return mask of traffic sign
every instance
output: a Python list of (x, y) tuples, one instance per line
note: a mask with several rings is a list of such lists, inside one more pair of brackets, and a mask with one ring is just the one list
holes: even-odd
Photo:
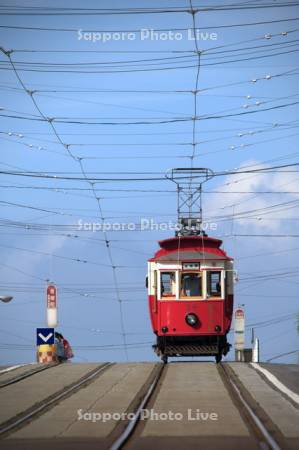
[(46, 345), (44, 344), (50, 345), (54, 344), (54, 328), (37, 328), (36, 331), (36, 344), (37, 346), (42, 345)]
[(52, 309), (57, 307), (56, 302), (57, 304), (57, 289), (55, 285), (52, 284), (47, 286), (47, 307), (48, 309)]

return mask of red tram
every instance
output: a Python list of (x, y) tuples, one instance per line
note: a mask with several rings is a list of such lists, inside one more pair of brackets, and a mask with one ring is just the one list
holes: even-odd
[(223, 241), (203, 235), (176, 236), (159, 242), (160, 248), (148, 262), (148, 276), (147, 280), (149, 308), (152, 327), (157, 339), (154, 349), (165, 363), (169, 357), (198, 356), (215, 356), (217, 362), (221, 361), (222, 355), (226, 355), (230, 347), (226, 337), (231, 325), (233, 306), (233, 261), (221, 247)]

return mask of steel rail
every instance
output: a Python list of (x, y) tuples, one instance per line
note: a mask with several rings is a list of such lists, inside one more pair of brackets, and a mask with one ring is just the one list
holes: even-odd
[(14, 371), (20, 368), (34, 364), (35, 363), (25, 363), (23, 364), (19, 364), (12, 366), (6, 367), (8, 368), (2, 369), (0, 371), (0, 379), (1, 377), (1, 376), (13, 371)]
[[(55, 364), (50, 364), (44, 365), (41, 367), (39, 367), (36, 369), (29, 370), (24, 373), (19, 375), (19, 376), (12, 377), (12, 378), (6, 381), (2, 382), (0, 382), (0, 389), (10, 385), (18, 382), (31, 376), (41, 372), (48, 369), (52, 367), (55, 367), (60, 364), (58, 363), (53, 363)], [(23, 367), (22, 365), (20, 368)]]
[(126, 442), (134, 431), (140, 420), (141, 415), (142, 411), (152, 396), (158, 383), (161, 378), (165, 365), (166, 364), (160, 364), (160, 367), (152, 382), (150, 384), (145, 394), (142, 398), (137, 408), (134, 412), (134, 418), (130, 420), (125, 428), (118, 437), (109, 448), (109, 450), (117, 450), (121, 449)]
[[(257, 439), (259, 444), (262, 449), (268, 448), (272, 450), (282, 450), (286, 447), (280, 445), (277, 440), (273, 436), (271, 430), (269, 430), (269, 426), (270, 425), (266, 426), (263, 420), (259, 416), (257, 412), (260, 408), (253, 408), (250, 404), (246, 399), (244, 394), (242, 391), (246, 389), (243, 387), (241, 382), (235, 382), (231, 373), (232, 369), (228, 370), (223, 363), (216, 365), (223, 379), (224, 378), (230, 389), (231, 395), (237, 399), (237, 404), (239, 411), (240, 409), (241, 417), (243, 412), (241, 408), (241, 404), (243, 406), (247, 414), (246, 415), (252, 432)], [(267, 424), (271, 423), (270, 419)]]
[(83, 385), (88, 382), (92, 380), (109, 367), (113, 365), (112, 363), (105, 363), (96, 369), (89, 372), (83, 377), (81, 379), (70, 386), (63, 389), (59, 391), (52, 396), (47, 398), (35, 407), (29, 408), (23, 413), (21, 413), (21, 417), (16, 415), (15, 420), (10, 419), (0, 427), (0, 437), (6, 433), (11, 431), (18, 427), (26, 424), (30, 420), (46, 409), (53, 405), (70, 394), (74, 392)]

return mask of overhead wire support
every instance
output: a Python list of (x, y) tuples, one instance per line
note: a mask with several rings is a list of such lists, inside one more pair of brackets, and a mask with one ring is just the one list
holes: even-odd
[(176, 168), (170, 169), (166, 172), (165, 177), (176, 184), (177, 190), (177, 215), (179, 230), (177, 233), (178, 236), (189, 235), (203, 235), (202, 228), (202, 185), (213, 177), (214, 173), (211, 169), (205, 168)]
[[(28, 89), (20, 76), (12, 58), (13, 49), (7, 50), (0, 46), (0, 51), (7, 57), (9, 61), (17, 79), (22, 87), (25, 93), (30, 97), (33, 104), (42, 119), (49, 123), (58, 141), (67, 152), (69, 157), (77, 163), (79, 164), (81, 172), (84, 178), (91, 187), (99, 209), (101, 221), (103, 223), (105, 219), (101, 208), (100, 197), (96, 193), (94, 189), (94, 183), (88, 179), (82, 163), (83, 158), (75, 156), (70, 149), (70, 144), (63, 142), (53, 123), (54, 119), (46, 116), (44, 114), (41, 110), (34, 97), (36, 91)], [(112, 270), (116, 296), (119, 304), (122, 335), (123, 339), (125, 356), (128, 362), (128, 355), (126, 338), (121, 297), (116, 274), (116, 266), (113, 260), (106, 231), (103, 231), (110, 264)]]

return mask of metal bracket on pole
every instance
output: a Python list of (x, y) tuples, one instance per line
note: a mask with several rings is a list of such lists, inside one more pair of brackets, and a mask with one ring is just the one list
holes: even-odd
[(175, 168), (167, 170), (165, 177), (177, 185), (177, 209), (178, 223), (180, 230), (175, 234), (180, 235), (198, 235), (203, 234), (202, 227), (202, 185), (213, 177), (214, 173), (211, 169), (205, 168)]

